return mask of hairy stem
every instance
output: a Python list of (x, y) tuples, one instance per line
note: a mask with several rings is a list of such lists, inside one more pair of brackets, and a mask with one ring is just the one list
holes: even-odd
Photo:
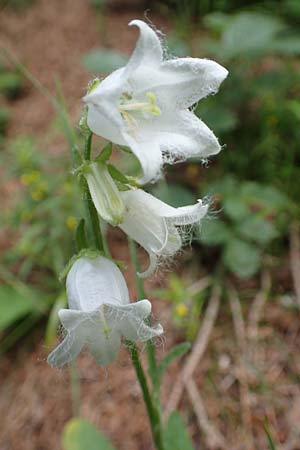
[[(153, 397), (152, 405), (154, 410), (155, 420), (155, 431), (158, 435), (157, 439), (159, 440), (162, 446), (161, 429), (161, 408), (159, 394), (159, 381), (158, 377), (157, 364), (155, 354), (155, 350), (153, 342), (150, 339), (147, 343), (147, 355), (149, 372), (151, 379), (153, 388), (152, 399)], [(131, 259), (134, 268), (137, 291), (138, 296), (139, 300), (146, 298), (146, 294), (144, 288), (142, 280), (137, 274), (140, 270), (137, 252), (137, 248), (135, 243), (132, 239), (128, 238)], [(149, 326), (151, 323), (150, 319), (148, 319)], [(154, 429), (153, 432), (154, 435)]]
[(137, 348), (135, 344), (127, 340), (127, 346), (130, 352), (131, 357), (135, 370), (138, 379), (142, 390), (143, 396), (147, 411), (151, 427), (153, 439), (156, 446), (157, 450), (164, 450), (161, 429), (161, 423), (160, 414), (156, 407), (154, 406), (151, 395), (145, 375), (144, 371), (142, 367)]
[[(89, 190), (88, 185), (84, 177), (82, 177), (80, 182), (87, 218), (92, 232), (94, 243), (97, 249), (104, 252), (104, 247), (98, 214), (92, 200)], [(86, 138), (84, 152), (84, 159), (88, 162), (91, 158), (91, 152), (92, 136), (93, 136), (92, 132), (88, 132)]]

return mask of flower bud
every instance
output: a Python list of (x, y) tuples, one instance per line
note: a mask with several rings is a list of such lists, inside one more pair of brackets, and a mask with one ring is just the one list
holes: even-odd
[(108, 171), (106, 164), (100, 163), (91, 163), (88, 167), (85, 174), (84, 174), (87, 181), (92, 199), (98, 214), (107, 222), (114, 226), (121, 224), (123, 220), (124, 206), (120, 193), (114, 181)]

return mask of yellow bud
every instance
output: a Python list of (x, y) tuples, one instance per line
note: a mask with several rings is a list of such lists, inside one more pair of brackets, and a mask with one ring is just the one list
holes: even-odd
[(188, 309), (186, 305), (182, 303), (181, 303), (176, 306), (175, 311), (177, 315), (177, 316), (181, 317), (185, 317), (188, 313)]
[(67, 226), (71, 231), (75, 229), (77, 225), (77, 219), (73, 216), (69, 216), (66, 220), (66, 224)]
[(44, 194), (43, 190), (40, 189), (36, 189), (31, 192), (31, 196), (34, 201), (41, 201), (43, 199), (44, 195)]
[(24, 174), (20, 177), (20, 180), (22, 184), (27, 186), (35, 183), (39, 181), (41, 176), (40, 172), (36, 170), (33, 170)]

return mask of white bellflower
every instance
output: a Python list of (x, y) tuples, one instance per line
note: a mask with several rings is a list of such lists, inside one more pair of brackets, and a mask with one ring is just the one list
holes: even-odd
[(140, 31), (140, 36), (132, 55), (126, 66), (117, 70), (107, 77), (94, 89), (83, 98), (88, 106), (87, 123), (92, 132), (117, 144), (128, 146), (139, 159), (143, 172), (143, 177), (140, 181), (141, 184), (153, 181), (160, 177), (163, 164), (186, 160), (188, 158), (195, 157), (204, 159), (220, 151), (221, 147), (212, 131), (190, 110), (193, 104), (205, 97), (216, 92), (228, 73), (226, 69), (212, 60), (193, 58), (164, 59), (162, 45), (156, 33), (144, 21), (134, 20), (128, 24), (137, 26)]
[(58, 367), (68, 363), (76, 357), (86, 344), (98, 364), (105, 365), (112, 361), (116, 358), (123, 337), (131, 341), (145, 341), (162, 334), (163, 330), (160, 325), (154, 328), (147, 325), (144, 320), (151, 314), (151, 303), (147, 300), (143, 300), (130, 304), (127, 286), (121, 272), (113, 262), (106, 258), (100, 256), (93, 259), (86, 257), (82, 257), (75, 262), (68, 275), (66, 284), (69, 309), (61, 309), (58, 314), (62, 324), (66, 331), (66, 336), (60, 344), (48, 357), (48, 362), (51, 366)]
[(191, 226), (198, 224), (205, 215), (208, 209), (208, 205), (203, 205), (200, 199), (196, 204), (188, 206), (176, 208), (165, 203), (148, 193), (140, 189), (133, 189), (126, 191), (120, 192), (125, 208), (123, 216), (123, 221), (119, 226), (124, 232), (137, 242), (148, 252), (150, 260), (149, 268), (144, 272), (138, 275), (142, 277), (150, 276), (154, 271), (158, 263), (159, 259), (167, 259), (173, 256), (180, 250), (184, 243), (186, 237), (191, 234), (186, 232), (191, 230)]

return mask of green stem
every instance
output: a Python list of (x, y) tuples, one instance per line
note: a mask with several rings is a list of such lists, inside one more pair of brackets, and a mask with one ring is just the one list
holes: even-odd
[[(147, 357), (148, 361), (149, 373), (151, 378), (153, 389), (153, 399), (152, 406), (154, 413), (155, 418), (155, 422), (154, 429), (152, 426), (153, 436), (156, 432), (157, 435), (155, 440), (157, 446), (157, 440), (161, 446), (157, 448), (162, 448), (161, 427), (161, 408), (159, 394), (159, 383), (157, 365), (155, 354), (155, 350), (153, 342), (149, 339), (147, 342)], [(134, 268), (137, 291), (138, 296), (139, 300), (146, 298), (146, 295), (142, 280), (137, 274), (140, 270), (137, 252), (137, 247), (135, 243), (132, 239), (128, 238), (130, 254), (132, 262)], [(151, 325), (150, 319), (147, 320), (148, 324)]]
[[(135, 242), (132, 239), (128, 238), (130, 253), (131, 258), (134, 270), (135, 280), (137, 289), (138, 299), (140, 300), (146, 298), (146, 294), (144, 288), (142, 280), (137, 274), (140, 270), (138, 258), (137, 254), (137, 250)], [(157, 370), (157, 365), (155, 357), (155, 349), (152, 341), (150, 339), (147, 343), (147, 354), (150, 376), (151, 374), (151, 379), (154, 386), (156, 385), (157, 377), (156, 378)], [(150, 325), (150, 319), (149, 322)]]
[[(94, 243), (97, 249), (104, 252), (104, 247), (98, 214), (95, 207), (91, 197), (87, 182), (83, 176), (80, 183), (87, 216), (92, 232)], [(91, 152), (92, 136), (93, 136), (92, 132), (88, 132), (86, 138), (84, 152), (84, 159), (88, 162), (91, 158)]]
[[(152, 400), (144, 370), (141, 363), (136, 345), (131, 342), (127, 342), (131, 357), (141, 388), (151, 427), (153, 437), (157, 450), (164, 450), (163, 445), (161, 429), (161, 421), (160, 408), (157, 407), (157, 403), (152, 401)], [(99, 219), (98, 215), (91, 198), (87, 182), (83, 176), (80, 182), (89, 221), (96, 246), (99, 250), (104, 251), (105, 247), (103, 241)], [(153, 374), (156, 373), (156, 364), (154, 350), (152, 343), (147, 346), (148, 352), (149, 371)], [(90, 160), (91, 158), (92, 133), (89, 132), (86, 137), (84, 152), (84, 160)], [(136, 273), (138, 270), (138, 261), (134, 242), (129, 242), (131, 255), (132, 255)], [(136, 278), (139, 293), (139, 297), (144, 298), (145, 294), (143, 287), (142, 281)]]
[(141, 364), (137, 348), (133, 342), (127, 341), (127, 346), (130, 352), (131, 357), (136, 373), (138, 379), (142, 390), (143, 396), (147, 411), (151, 427), (152, 434), (154, 442), (156, 446), (157, 450), (164, 450), (162, 438), (161, 427), (161, 422), (160, 413), (153, 404), (147, 381), (145, 375), (144, 371)]

